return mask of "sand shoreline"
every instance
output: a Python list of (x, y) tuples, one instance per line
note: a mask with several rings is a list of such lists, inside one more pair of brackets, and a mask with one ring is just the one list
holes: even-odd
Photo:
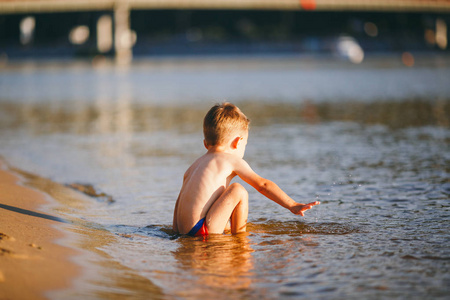
[(63, 244), (71, 235), (64, 233), (64, 219), (52, 214), (42, 211), (41, 206), (49, 204), (49, 196), (39, 191), (23, 185), (24, 180), (6, 167), (5, 163), (0, 161), (0, 299), (47, 299), (47, 292), (70, 288), (75, 278), (81, 274), (81, 268), (71, 260), (77, 255), (78, 251)]
[(164, 299), (162, 290), (147, 278), (118, 262), (101, 249), (110, 245), (114, 247), (118, 236), (104, 229), (102, 225), (76, 216), (88, 214), (93, 200), (88, 196), (67, 186), (13, 167), (0, 158), (0, 300), (19, 299), (120, 299), (128, 297), (142, 299)]

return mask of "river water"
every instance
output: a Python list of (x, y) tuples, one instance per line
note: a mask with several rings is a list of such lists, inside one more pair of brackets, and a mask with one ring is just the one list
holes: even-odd
[[(395, 57), (377, 57), (355, 66), (335, 60), (272, 58), (189, 59), (140, 61), (125, 69), (92, 67), (82, 63), (26, 64), (0, 71), (0, 154), (11, 165), (66, 186), (92, 187), (87, 210), (71, 210), (67, 216), (84, 220), (113, 238), (95, 249), (107, 254), (108, 259), (144, 279), (144, 283), (104, 285), (98, 277), (114, 277), (103, 273), (78, 284), (76, 289), (57, 297), (96, 299), (130, 298), (181, 299), (207, 298), (224, 299), (398, 299), (445, 299), (450, 293), (450, 66), (448, 58), (422, 58), (412, 69), (401, 65)], [(274, 181), (298, 202), (321, 201), (303, 217), (296, 216), (246, 186), (250, 196), (249, 226), (247, 234), (212, 236), (205, 239), (174, 235), (170, 230), (174, 205), (185, 169), (204, 151), (202, 140), (202, 118), (211, 105), (224, 100), (235, 102), (252, 121), (245, 158), (259, 175)]]

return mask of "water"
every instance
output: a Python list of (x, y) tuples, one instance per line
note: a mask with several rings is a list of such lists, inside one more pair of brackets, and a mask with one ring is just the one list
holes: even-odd
[[(447, 298), (450, 291), (450, 168), (450, 138), (449, 121), (450, 69), (445, 61), (428, 60), (415, 68), (407, 68), (385, 58), (352, 67), (343, 63), (325, 63), (286, 58), (281, 60), (269, 60), (167, 61), (140, 62), (127, 70), (108, 68), (93, 69), (82, 64), (70, 64), (64, 67), (34, 66), (5, 70), (0, 73), (0, 154), (12, 165), (62, 184), (92, 185), (95, 191), (83, 208), (59, 212), (83, 221), (90, 235), (110, 238), (90, 250), (109, 254), (104, 267), (115, 271), (102, 272), (81, 282), (73, 292), (65, 292), (65, 298), (147, 298), (166, 299), (179, 298), (254, 299), (297, 298), (312, 299)], [(205, 239), (176, 236), (170, 230), (174, 205), (185, 169), (203, 152), (201, 126), (203, 116), (213, 102), (229, 99), (239, 105), (252, 121), (246, 159), (259, 174), (274, 181), (299, 202), (322, 201), (304, 217), (295, 216), (246, 186), (250, 195), (250, 206), (248, 234), (212, 236)], [(51, 194), (56, 190), (47, 183), (40, 187)], [(99, 279), (109, 277), (109, 285)]]

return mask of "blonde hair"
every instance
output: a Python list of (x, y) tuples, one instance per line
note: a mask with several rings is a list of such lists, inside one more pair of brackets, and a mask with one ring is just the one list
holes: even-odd
[(230, 103), (226, 102), (224, 103), (215, 105), (209, 110), (204, 119), (203, 127), (204, 137), (207, 145), (213, 146), (225, 143), (228, 138), (231, 138), (231, 135), (236, 132), (246, 132), (249, 127), (250, 120), (242, 113), (238, 107)]

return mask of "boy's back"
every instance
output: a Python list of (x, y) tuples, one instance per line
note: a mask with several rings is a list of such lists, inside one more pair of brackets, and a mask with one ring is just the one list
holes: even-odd
[(210, 153), (208, 152), (195, 161), (192, 165), (186, 172), (184, 176), (183, 183), (179, 196), (177, 213), (176, 215), (178, 227), (178, 231), (183, 234), (188, 233), (198, 220), (204, 218), (211, 206), (224, 191), (229, 184), (231, 180), (235, 175), (233, 169), (230, 159), (232, 159), (231, 155), (226, 153)]

